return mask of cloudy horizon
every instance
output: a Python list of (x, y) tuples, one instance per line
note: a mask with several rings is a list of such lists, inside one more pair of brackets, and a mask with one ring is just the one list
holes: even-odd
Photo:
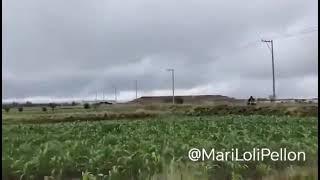
[(171, 0), (144, 0), (118, 1), (114, 0), (92, 1), (76, 0), (65, 1), (34, 0), (24, 1), (12, 0), (3, 2), (2, 43), (3, 47), (2, 64), (2, 102), (23, 101), (63, 101), (96, 99), (96, 92), (101, 100), (104, 92), (105, 99), (114, 99), (114, 86), (118, 92), (118, 100), (123, 101), (135, 99), (135, 80), (138, 80), (138, 96), (171, 95), (171, 74), (166, 69), (175, 68), (175, 95), (221, 95), (239, 98), (246, 98), (251, 95), (266, 98), (272, 94), (272, 81), (271, 54), (266, 44), (260, 39), (274, 40), (274, 50), (276, 85), (276, 94), (278, 98), (311, 98), (318, 97), (318, 1), (314, 0), (307, 1), (293, 0), (226, 1), (194, 0), (179, 1)]

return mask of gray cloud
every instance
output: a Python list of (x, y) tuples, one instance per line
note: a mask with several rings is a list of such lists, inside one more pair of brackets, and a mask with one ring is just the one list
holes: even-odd
[[(287, 38), (282, 38), (283, 34), (298, 32), (303, 29), (317, 26), (318, 1), (288, 1), (265, 0), (253, 1), (199, 1), (145, 0), (117, 1), (113, 0), (97, 1), (61, 1), (37, 0), (23, 1), (11, 0), (4, 2), (3, 35), (3, 81), (4, 99), (23, 98), (41, 96), (68, 98), (76, 96), (82, 98), (93, 96), (96, 91), (103, 91), (111, 97), (115, 85), (119, 90), (123, 99), (130, 98), (134, 80), (138, 79), (141, 95), (153, 94), (159, 91), (159, 95), (170, 90), (170, 74), (164, 70), (170, 66), (176, 69), (176, 86), (179, 92), (220, 94), (241, 97), (253, 94), (257, 96), (268, 96), (272, 90), (265, 84), (271, 84), (271, 55), (266, 45), (260, 42), (260, 38), (275, 38), (275, 54), (278, 95), (283, 97), (294, 96), (304, 97), (317, 96), (317, 70), (318, 46), (317, 33), (301, 34)], [(248, 47), (237, 49), (252, 41)], [(306, 84), (301, 86), (302, 81)]]

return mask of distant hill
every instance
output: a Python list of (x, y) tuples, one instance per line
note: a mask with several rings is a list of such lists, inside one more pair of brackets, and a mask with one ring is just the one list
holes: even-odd
[[(216, 102), (243, 102), (243, 100), (241, 99), (236, 99), (232, 97), (225, 96), (219, 95), (196, 95), (192, 96), (175, 96), (175, 100), (177, 103), (182, 100), (184, 104), (185, 103), (197, 103)], [(139, 98), (129, 102), (132, 103), (139, 103), (143, 104), (156, 103), (171, 103), (172, 101), (172, 96), (143, 96)]]

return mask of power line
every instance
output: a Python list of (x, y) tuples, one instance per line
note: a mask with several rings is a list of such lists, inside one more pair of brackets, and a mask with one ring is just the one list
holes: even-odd
[[(269, 37), (268, 39), (274, 39), (272, 40), (283, 39), (293, 37), (297, 37), (297, 36), (314, 32), (318, 31), (318, 27), (316, 26), (314, 27), (310, 27), (306, 28), (294, 33), (280, 35), (280, 36)], [(229, 52), (234, 52), (232, 53), (227, 53), (224, 55), (219, 55), (214, 57), (213, 59), (220, 59), (224, 57), (228, 56), (232, 54), (236, 54), (234, 53), (237, 52), (241, 50), (246, 49), (250, 47), (254, 46), (260, 43), (262, 38), (258, 40), (254, 40), (247, 43), (243, 45), (233, 48), (230, 49)], [(271, 48), (267, 43), (268, 48), (271, 50)]]
[(293, 37), (298, 37), (296, 36), (312, 33), (318, 31), (318, 27), (308, 27), (310, 28), (306, 28), (294, 33), (285, 33), (282, 35), (271, 37), (273, 39), (283, 39)]
[[(260, 43), (260, 40), (253, 40), (255, 41), (251, 41), (243, 45), (236, 47), (230, 49), (229, 52), (223, 55), (215, 56), (214, 59), (217, 60), (215, 59), (220, 59), (224, 57), (229, 56), (233, 54), (235, 54), (235, 52), (237, 52), (241, 50), (246, 49), (253, 46), (258, 45), (256, 44)], [(232, 51), (234, 53), (228, 53)]]

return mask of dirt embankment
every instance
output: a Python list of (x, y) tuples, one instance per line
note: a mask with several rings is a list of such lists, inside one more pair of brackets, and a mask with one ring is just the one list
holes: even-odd
[[(288, 116), (309, 117), (317, 117), (318, 115), (318, 106), (298, 106), (294, 107), (278, 106), (235, 106), (223, 105), (219, 105), (217, 106), (204, 106), (192, 107), (186, 108), (183, 112), (184, 114), (191, 115), (225, 115), (229, 114), (244, 115), (268, 115), (285, 116), (290, 115)], [(177, 108), (176, 108), (172, 107), (172, 111), (181, 111)]]
[(104, 111), (100, 112), (84, 114), (76, 114), (62, 116), (46, 115), (35, 117), (30, 118), (24, 117), (11, 119), (9, 118), (1, 122), (3, 124), (28, 123), (56, 123), (65, 122), (88, 121), (114, 120), (127, 119), (129, 120), (134, 119), (139, 119), (150, 118), (155, 117), (161, 114), (179, 114), (191, 116), (214, 115), (250, 115), (285, 116), (308, 117), (318, 117), (318, 106), (243, 106), (227, 105), (205, 106), (184, 105), (164, 106), (148, 106), (140, 107), (134, 111), (124, 112), (114, 112), (110, 111), (108, 112)]

